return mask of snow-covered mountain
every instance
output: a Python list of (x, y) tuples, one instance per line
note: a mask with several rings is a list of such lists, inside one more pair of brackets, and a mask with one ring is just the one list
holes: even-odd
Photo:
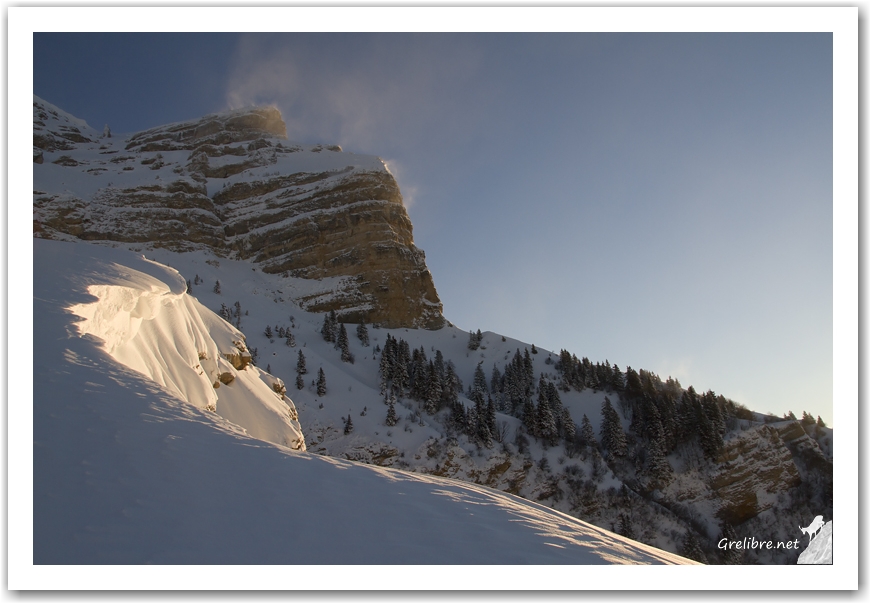
[(157, 128), (125, 137), (112, 133), (107, 126), (102, 133), (34, 95), (34, 229), (41, 237), (121, 242), (181, 251), (204, 249), (220, 256), (253, 260), (264, 272), (290, 274), (310, 279), (309, 286), (292, 298), (296, 303), (314, 311), (337, 310), (346, 321), (430, 328), (442, 326), (441, 305), (422, 251), (413, 244), (412, 227), (395, 180), (379, 157), (344, 153), (337, 145), (304, 146), (287, 141), (281, 113), (270, 107), (230, 112)]
[[(324, 501), (316, 486), (295, 481), (294, 471), (346, 493), (375, 491), (387, 507), (408, 494), (401, 483), (419, 484), (413, 502), (397, 511), (431, 547), (388, 542), (406, 554), (382, 553), (368, 563), (538, 563), (647, 562), (653, 559), (624, 548), (629, 537), (647, 555), (651, 546), (672, 553), (654, 559), (685, 562), (673, 552), (711, 563), (795, 563), (799, 550), (724, 555), (715, 545), (723, 537), (764, 536), (789, 540), (818, 513), (831, 518), (832, 431), (820, 424), (756, 414), (713, 392), (700, 393), (649, 372), (541, 349), (501, 334), (464, 331), (445, 321), (394, 181), (377, 158), (343, 153), (333, 147), (301, 147), (281, 138), (284, 123), (272, 108), (233, 112), (159, 128), (127, 137), (99, 132), (44, 101), (34, 99), (34, 221), (37, 281), (48, 279), (34, 303), (63, 318), (36, 348), (62, 341), (36, 378), (37, 442), (63, 437), (64, 453), (46, 443), (46, 454), (76, 457), (77, 444), (85, 454), (65, 482), (83, 507), (94, 493), (107, 492), (117, 523), (106, 524), (85, 508), (65, 527), (71, 551), (88, 541), (91, 555), (100, 555), (100, 532), (121, 548), (124, 534), (172, 511), (180, 499), (161, 491), (180, 478), (170, 468), (182, 463), (186, 489), (201, 472), (209, 497), (238, 477), (179, 458), (190, 454), (207, 464), (212, 444), (219, 464), (241, 469), (248, 462), (229, 457), (238, 449), (257, 456), (242, 484), (263, 496), (233, 494), (219, 513), (268, 503), (262, 531), (292, 491), (320, 509), (298, 511), (321, 520), (344, 513), (355, 539), (366, 520), (345, 501)], [(100, 446), (64, 432), (51, 414), (88, 432), (90, 420), (107, 429), (112, 406), (77, 394), (68, 418), (50, 405), (58, 389), (45, 389), (57, 371), (70, 373), (63, 390), (97, 392), (102, 387), (145, 407), (125, 405), (118, 429), (137, 442), (127, 451), (124, 436), (101, 437), (114, 447), (110, 459), (100, 460)], [(450, 500), (463, 506), (480, 495), (487, 502), (465, 517), (450, 505), (435, 512), (451, 526), (444, 534), (465, 544), (465, 522), (477, 523), (486, 508), (485, 525), (505, 533), (480, 543), (459, 554), (437, 532), (444, 529), (413, 514)], [(499, 523), (515, 509), (559, 523), (531, 535)], [(538, 537), (574, 532), (598, 557), (573, 546), (556, 553)], [(158, 546), (129, 562), (174, 562), (166, 551), (186, 547), (178, 536), (165, 551)], [(284, 562), (261, 541), (242, 548), (254, 562)], [(134, 503), (149, 484), (123, 477), (129, 473), (160, 481), (142, 511)], [(329, 542), (309, 544), (322, 563), (358, 563), (348, 557), (329, 557)], [(41, 517), (55, 530), (63, 521), (48, 502)], [(34, 477), (57, 479), (52, 456)], [(178, 437), (203, 442), (200, 452), (179, 448)], [(209, 506), (205, 495), (180, 489), (178, 496)], [(233, 555), (215, 544), (206, 562)], [(342, 485), (341, 475), (358, 475), (362, 485)], [(51, 278), (68, 284), (51, 297)], [(105, 377), (66, 368), (68, 361)], [(281, 518), (276, 525), (292, 531), (293, 519)], [(447, 483), (460, 494), (440, 494)], [(386, 515), (373, 524), (386, 529)]]
[[(35, 239), (34, 303), (36, 352), (34, 360), (34, 564), (537, 564), (687, 563), (684, 559), (611, 533), (540, 505), (486, 487), (315, 455), (266, 441), (291, 438), (298, 430), (291, 402), (272, 389), (275, 379), (250, 364), (238, 370), (224, 358), (240, 348), (239, 333), (185, 293), (177, 272), (124, 250)], [(236, 378), (209, 393), (210, 380), (223, 370)]]

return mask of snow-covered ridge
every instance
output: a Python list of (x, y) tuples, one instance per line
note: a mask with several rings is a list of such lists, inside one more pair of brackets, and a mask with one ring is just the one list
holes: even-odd
[[(260, 441), (217, 414), (196, 408), (145, 374), (131, 370), (113, 357), (126, 349), (148, 359), (145, 348), (131, 350), (137, 344), (154, 346), (152, 360), (173, 351), (166, 345), (171, 339), (181, 348), (173, 362), (191, 362), (190, 350), (221, 350), (238, 333), (231, 328), (216, 329), (209, 321), (220, 320), (184, 298), (177, 272), (126, 251), (82, 244), (34, 240), (34, 313), (33, 488), (33, 564), (683, 564), (691, 561), (630, 540), (535, 503), (481, 486), (323, 457)], [(226, 407), (224, 395), (246, 376), (264, 376), (249, 365), (230, 385), (218, 387), (218, 410)], [(184, 585), (197, 589), (213, 588), (199, 572), (189, 572)], [(298, 579), (278, 585), (280, 589), (300, 586)], [(195, 387), (184, 376), (178, 387)], [(161, 367), (151, 366), (157, 377)]]
[[(290, 399), (285, 396), (283, 382), (248, 363), (250, 355), (245, 345), (244, 335), (185, 292), (185, 282), (175, 270), (131, 255), (122, 265), (113, 262), (106, 265), (99, 283), (87, 285), (87, 291), (96, 298), (95, 302), (75, 304), (68, 309), (84, 319), (79, 324), (80, 334), (93, 335), (102, 340), (104, 348), (113, 358), (164, 387), (167, 391), (198, 408), (213, 411), (243, 428), (254, 437), (304, 451), (305, 444), (295, 407)], [(109, 250), (76, 246), (75, 251), (98, 257), (108, 255)], [(150, 275), (136, 268), (150, 268)]]

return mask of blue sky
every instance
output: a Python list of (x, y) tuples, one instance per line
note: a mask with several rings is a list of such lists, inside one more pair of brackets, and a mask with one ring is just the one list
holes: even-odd
[(833, 253), (832, 34), (34, 34), (34, 93), (99, 128), (107, 122), (114, 132), (130, 132), (248, 104), (275, 104), (282, 110), (290, 137), (301, 142), (340, 143), (346, 150), (383, 156), (401, 185), (414, 226), (415, 243), (424, 250), (448, 319), (463, 328), (497, 331), (551, 349), (672, 376), (700, 390), (711, 389), (761, 412), (808, 411), (832, 424)]

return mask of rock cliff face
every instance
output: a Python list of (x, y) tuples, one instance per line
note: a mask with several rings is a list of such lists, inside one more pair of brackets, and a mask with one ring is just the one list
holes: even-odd
[(441, 304), (422, 251), (414, 245), (411, 224), (396, 181), (378, 157), (345, 153), (337, 146), (304, 146), (287, 142), (285, 125), (277, 108), (259, 108), (225, 113), (156, 128), (125, 137), (112, 138), (107, 130), (102, 133), (34, 96), (34, 235), (39, 237), (113, 242), (183, 251), (207, 248), (220, 255), (255, 261), (264, 271), (324, 281), (324, 285), (302, 293), (293, 300), (312, 312), (335, 310), (343, 321), (379, 323), (389, 328), (406, 327), (440, 328), (444, 323)]
[(805, 478), (812, 475), (814, 479), (832, 475), (832, 463), (798, 421), (781, 421), (751, 427), (727, 440), (718, 458), (699, 474), (686, 473), (678, 476), (666, 491), (667, 498), (687, 508), (705, 508), (709, 514), (734, 526), (740, 526), (770, 510), (774, 513), (785, 513), (784, 505), (789, 493), (794, 494), (796, 488), (807, 486), (816, 492), (822, 489), (816, 484), (803, 484)]
[(796, 428), (805, 439), (809, 440), (798, 422), (789, 422), (775, 426), (764, 425), (748, 431), (738, 437), (728, 441), (718, 461), (719, 471), (710, 477), (710, 486), (723, 503), (719, 515), (736, 526), (774, 506), (776, 494), (798, 485), (801, 480), (791, 452), (784, 442), (781, 431), (790, 434)]

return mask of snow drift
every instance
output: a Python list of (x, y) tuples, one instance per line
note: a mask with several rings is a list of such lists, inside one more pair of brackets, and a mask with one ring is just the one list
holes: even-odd
[(94, 248), (86, 254), (99, 261), (100, 281), (87, 285), (87, 291), (97, 299), (93, 302), (73, 305), (69, 310), (84, 319), (79, 325), (80, 332), (101, 338), (106, 351), (120, 363), (143, 374), (178, 397), (201, 409), (211, 410), (247, 430), (253, 437), (298, 449), (306, 448), (293, 403), (283, 395), (281, 382), (244, 361), (251, 359), (244, 342), (244, 335), (187, 294), (185, 281), (175, 270), (135, 256), (125, 260), (125, 266), (106, 260), (107, 251)]
[[(219, 415), (222, 407), (232, 406), (223, 395), (237, 386), (253, 395), (250, 409), (278, 397), (252, 366), (240, 371), (232, 385), (209, 392), (211, 372), (228, 368), (220, 362), (200, 364), (198, 354), (224, 352), (239, 334), (184, 297), (178, 273), (128, 252), (88, 245), (35, 240), (34, 303), (33, 555), (33, 564), (149, 563), (164, 564), (333, 564), (488, 564), (509, 563), (567, 564), (688, 563), (685, 559), (632, 541), (537, 504), (483, 487), (313, 455), (252, 438), (253, 424), (243, 429)], [(216, 413), (203, 409), (217, 392)], [(282, 429), (291, 434), (292, 421), (282, 420)]]

